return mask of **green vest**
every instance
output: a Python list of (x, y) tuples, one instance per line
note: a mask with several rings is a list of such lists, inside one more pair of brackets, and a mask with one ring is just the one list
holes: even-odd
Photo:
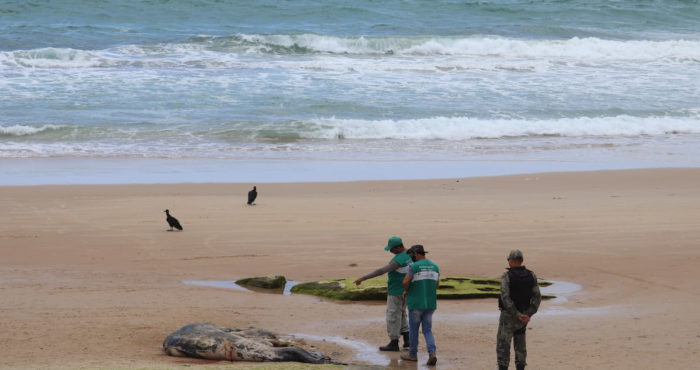
[(437, 306), (437, 287), (439, 276), (439, 267), (434, 263), (426, 258), (413, 263), (410, 267), (413, 272), (413, 274), (408, 293), (406, 298), (407, 304), (409, 310), (435, 310)]
[(403, 293), (403, 289), (402, 282), (405, 276), (408, 271), (409, 266), (412, 262), (410, 257), (407, 253), (403, 252), (394, 256), (391, 260), (397, 263), (400, 267), (397, 269), (388, 273), (388, 290), (387, 295), (401, 296)]

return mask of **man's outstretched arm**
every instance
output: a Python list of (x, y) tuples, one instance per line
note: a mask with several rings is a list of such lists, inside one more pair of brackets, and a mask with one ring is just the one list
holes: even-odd
[(355, 284), (359, 286), (362, 281), (370, 279), (398, 269), (400, 267), (398, 263), (394, 261), (390, 261), (387, 265), (370, 273), (359, 278), (354, 281)]

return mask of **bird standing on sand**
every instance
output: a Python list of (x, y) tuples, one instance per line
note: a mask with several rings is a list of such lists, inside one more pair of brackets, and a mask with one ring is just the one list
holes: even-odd
[(178, 220), (169, 214), (169, 210), (167, 208), (164, 212), (166, 213), (166, 220), (171, 228), (167, 231), (173, 231), (173, 227), (179, 230), (183, 230), (182, 226), (181, 225)]
[(247, 204), (250, 205), (254, 205), (253, 201), (254, 202), (257, 196), (257, 192), (256, 187), (255, 185), (252, 190), (248, 192), (248, 199)]

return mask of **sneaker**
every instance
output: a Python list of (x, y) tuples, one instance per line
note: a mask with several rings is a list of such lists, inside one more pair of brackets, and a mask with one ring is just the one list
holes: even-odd
[(434, 354), (430, 354), (429, 358), (426, 364), (426, 365), (431, 366), (432, 366), (436, 365), (437, 359), (436, 355)]
[(413, 356), (409, 354), (403, 354), (399, 357), (403, 360), (408, 361), (412, 361), (416, 362), (417, 360), (417, 356)]

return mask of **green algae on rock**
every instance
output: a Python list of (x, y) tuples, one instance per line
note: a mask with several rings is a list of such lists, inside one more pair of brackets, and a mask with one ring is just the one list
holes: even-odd
[[(302, 283), (292, 287), (291, 292), (296, 293), (307, 294), (340, 300), (358, 301), (367, 300), (385, 300), (387, 292), (386, 285), (386, 277), (376, 277), (362, 282), (359, 287), (355, 285), (353, 278), (333, 279)], [(447, 277), (440, 277), (440, 284), (437, 294), (439, 299), (463, 299), (486, 298), (497, 298), (500, 294), (500, 279), (461, 277)], [(547, 286), (552, 284), (548, 282), (539, 282), (540, 286)], [(543, 296), (543, 298), (553, 298), (553, 296)]]

